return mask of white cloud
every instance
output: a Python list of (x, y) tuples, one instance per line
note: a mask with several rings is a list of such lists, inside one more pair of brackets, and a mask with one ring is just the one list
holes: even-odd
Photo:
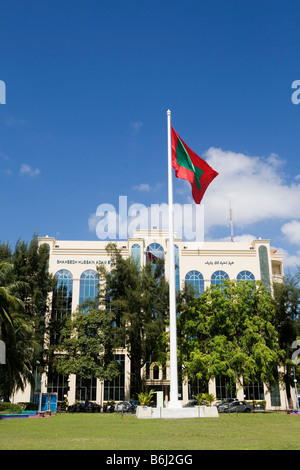
[(12, 162), (12, 158), (6, 154), (5, 154), (1, 152), (0, 153), (0, 157), (3, 161)]
[(133, 130), (134, 133), (137, 134), (139, 132), (143, 125), (143, 122), (141, 121), (130, 121), (130, 125)]
[(27, 164), (22, 164), (20, 169), (20, 173), (23, 175), (25, 175), (30, 177), (34, 177), (40, 174), (40, 170), (38, 168), (34, 169), (29, 165)]
[(280, 168), (285, 164), (277, 155), (272, 154), (267, 158), (252, 156), (211, 147), (204, 155), (206, 160), (219, 174), (208, 188), (204, 197), (205, 207), (205, 222), (208, 227), (215, 225), (224, 225), (226, 216), (226, 207), (231, 200), (236, 213), (237, 223), (242, 226), (270, 219), (292, 219), (300, 217), (300, 183), (287, 183)]
[(19, 119), (11, 117), (10, 118), (6, 118), (4, 121), (5, 125), (10, 127), (15, 126), (23, 126), (27, 125), (27, 121), (23, 119)]
[(149, 184), (145, 183), (141, 183), (141, 184), (133, 186), (133, 188), (131, 189), (137, 190), (143, 192), (149, 192), (150, 190), (151, 189)]
[(300, 250), (299, 250), (292, 254), (289, 253), (286, 249), (282, 248), (278, 248), (278, 252), (283, 254), (283, 262), (284, 268), (294, 268), (298, 266), (300, 266)]
[(300, 221), (294, 220), (291, 221), (286, 223), (281, 227), (281, 232), (285, 235), (289, 242), (298, 245), (300, 245)]

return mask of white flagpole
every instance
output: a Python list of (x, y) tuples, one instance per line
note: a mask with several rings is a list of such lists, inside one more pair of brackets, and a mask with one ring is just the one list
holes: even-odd
[(171, 111), (167, 110), (168, 136), (168, 195), (169, 217), (169, 286), (169, 304), (170, 326), (170, 400), (168, 404), (168, 408), (179, 408), (181, 405), (178, 399), (178, 383), (177, 348), (177, 338), (176, 315), (176, 302), (175, 279), (175, 267), (174, 244), (174, 231), (173, 208), (173, 196), (172, 173), (172, 153), (171, 130)]

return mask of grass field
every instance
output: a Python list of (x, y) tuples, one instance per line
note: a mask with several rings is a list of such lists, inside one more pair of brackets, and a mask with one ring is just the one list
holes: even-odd
[(218, 418), (182, 419), (161, 420), (157, 419), (148, 420), (138, 419), (133, 415), (107, 414), (60, 414), (47, 418), (33, 418), (0, 420), (0, 450), (147, 450), (300, 450), (300, 416), (289, 415), (282, 413), (261, 413), (222, 415)]

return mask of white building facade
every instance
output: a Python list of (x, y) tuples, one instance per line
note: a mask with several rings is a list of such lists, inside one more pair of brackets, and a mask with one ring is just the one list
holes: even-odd
[[(270, 247), (270, 240), (259, 239), (248, 242), (210, 242), (184, 241), (175, 237), (175, 262), (176, 288), (178, 289), (186, 282), (192, 283), (200, 296), (210, 284), (218, 284), (225, 279), (236, 280), (261, 280), (267, 289), (271, 290), (273, 281), (283, 278), (283, 268), (282, 255)], [(108, 241), (76, 241), (58, 240), (48, 236), (39, 238), (39, 244), (48, 243), (50, 251), (49, 270), (58, 280), (59, 285), (64, 285), (67, 298), (65, 305), (69, 313), (75, 312), (77, 308), (85, 299), (95, 297), (97, 290), (97, 266), (104, 264), (109, 268), (110, 260), (105, 248)], [(130, 400), (130, 361), (124, 349), (115, 350), (116, 358), (120, 363), (122, 371), (119, 378), (110, 382), (103, 382), (95, 378), (91, 380), (90, 396), (86, 396), (87, 390), (77, 376), (63, 377), (50, 372), (42, 377), (41, 392), (57, 393), (59, 402), (67, 397), (69, 405), (78, 400), (92, 400), (101, 405), (109, 400), (119, 401)], [(126, 240), (116, 242), (124, 257), (133, 256), (142, 266), (153, 256), (163, 258), (165, 262), (165, 272), (168, 273), (168, 232), (160, 230), (137, 230)], [(265, 400), (267, 409), (288, 409), (286, 394), (279, 384), (269, 393), (264, 384), (254, 384), (246, 389), (239, 389), (237, 398), (258, 401)], [(147, 388), (163, 392), (165, 403), (169, 397), (169, 368), (164, 369), (158, 364), (149, 364), (145, 366), (143, 373)], [(198, 392), (202, 392), (201, 384), (193, 384), (183, 381), (179, 386), (179, 398), (185, 404)], [(220, 400), (228, 397), (226, 384), (217, 379), (210, 382), (207, 391)], [(25, 397), (18, 394), (14, 397), (14, 402), (30, 400), (31, 390), (25, 390)]]

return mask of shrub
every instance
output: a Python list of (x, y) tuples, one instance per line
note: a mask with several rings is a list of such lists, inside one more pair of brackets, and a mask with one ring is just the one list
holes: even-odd
[(149, 406), (153, 401), (153, 396), (154, 390), (151, 389), (148, 393), (146, 392), (142, 392), (138, 395), (138, 399), (140, 403), (141, 406)]
[(205, 393), (201, 393), (196, 396), (195, 397), (198, 403), (198, 405), (204, 405), (211, 406), (211, 405), (216, 398), (215, 398), (213, 394)]
[(6, 414), (15, 413), (17, 414), (22, 412), (22, 407), (16, 404), (11, 403), (7, 402), (0, 402), (0, 413), (2, 414)]
[(18, 402), (18, 405), (25, 411), (37, 411), (38, 409), (38, 405), (37, 403), (29, 402)]

